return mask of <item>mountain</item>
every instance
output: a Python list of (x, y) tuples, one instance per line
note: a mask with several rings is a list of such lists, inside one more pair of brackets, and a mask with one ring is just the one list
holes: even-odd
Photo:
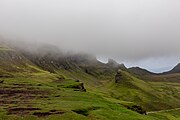
[(32, 63), (40, 67), (44, 70), (48, 71), (52, 73), (55, 73), (60, 70), (80, 70), (88, 74), (90, 74), (94, 76), (99, 77), (102, 75), (100, 74), (108, 74), (110, 75), (114, 73), (119, 69), (126, 70), (127, 68), (123, 65), (125, 64), (120, 64), (111, 59), (109, 61), (107, 64), (101, 62), (97, 60), (95, 56), (89, 54), (77, 53), (79, 54), (68, 53), (64, 53), (59, 50), (60, 49), (55, 49), (55, 47), (50, 45), (45, 47), (43, 46), (37, 49), (36, 50), (35, 52), (27, 51), (20, 50), (25, 57), (29, 59)]
[(138, 67), (132, 67), (128, 69), (130, 72), (136, 75), (143, 76), (150, 75), (154, 75), (156, 73), (153, 73), (145, 69)]
[(169, 74), (176, 73), (180, 73), (180, 63), (178, 63), (173, 69), (167, 72), (161, 73), (164, 74)]
[(23, 57), (22, 53), (16, 50), (12, 47), (8, 46), (8, 44), (2, 43), (0, 45), (0, 76), (11, 76), (23, 73), (30, 73), (37, 72), (39, 71), (38, 67), (34, 65), (31, 61), (24, 56)]
[[(174, 81), (167, 81), (165, 76), (152, 73), (140, 68), (132, 68), (128, 69), (122, 64), (120, 64), (110, 58), (107, 64), (98, 61), (95, 56), (87, 54), (73, 54), (63, 52), (54, 46), (46, 45), (38, 46), (38, 48), (26, 49), (4, 43), (0, 43), (0, 112), (0, 119), (19, 119), (23, 120), (26, 119), (38, 120), (42, 119), (53, 120), (59, 119), (68, 120), (72, 119), (76, 120), (93, 119), (105, 120), (103, 119), (112, 120), (118, 119), (129, 120), (163, 120), (180, 119), (179, 110), (174, 108), (180, 107), (179, 99), (180, 101), (180, 84), (178, 80), (177, 81), (179, 74), (172, 74)], [(173, 111), (153, 112), (147, 115), (142, 115), (152, 111), (165, 110), (167, 109), (175, 109)], [(151, 79), (156, 77), (160, 77), (162, 81), (151, 80)], [(145, 81), (144, 76), (148, 76), (150, 79), (146, 80)], [(118, 78), (118, 83), (114, 81)]]

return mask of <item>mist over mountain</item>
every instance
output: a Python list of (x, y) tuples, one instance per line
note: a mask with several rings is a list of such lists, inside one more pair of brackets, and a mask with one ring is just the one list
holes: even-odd
[(173, 120), (178, 120), (179, 118), (179, 105), (180, 93), (179, 84), (180, 80), (179, 63), (174, 69), (168, 73), (158, 74), (153, 73), (139, 67), (126, 68), (124, 64), (121, 64), (112, 59), (108, 59), (108, 63), (103, 63), (97, 60), (95, 55), (79, 52), (68, 52), (60, 49), (54, 45), (46, 44), (36, 44), (27, 42), (10, 42), (1, 40), (0, 45), (0, 97), (1, 111), (0, 118), (14, 119), (14, 117), (18, 119), (29, 119), (36, 120), (45, 119), (54, 120), (54, 118), (61, 119), (71, 119), (72, 117), (78, 120), (91, 119), (92, 117), (96, 119), (102, 119), (107, 118), (108, 120), (121, 119), (133, 119), (137, 120), (141, 119), (154, 120), (154, 119), (161, 120), (167, 119), (168, 120), (172, 120), (169, 116), (173, 116)]
[(0, 0), (0, 119), (7, 120), (180, 120), (180, 55), (180, 1), (178, 0)]
[[(157, 72), (161, 72), (168, 69), (179, 61), (180, 47), (179, 49), (180, 40), (179, 32), (180, 26), (179, 7), (180, 3), (179, 1), (157, 0), (140, 0), (136, 1), (130, 0), (114, 1), (104, 0), (99, 0), (95, 1), (89, 0), (85, 2), (81, 0), (76, 1), (70, 0), (63, 0), (59, 1), (55, 0), (52, 1), (48, 0), (40, 1), (42, 0), (28, 0), (24, 1), (18, 0), (7, 0), (5, 1), (0, 1), (0, 35), (13, 41), (21, 40), (27, 42), (32, 41), (36, 43), (44, 43), (54, 45), (63, 50), (67, 51), (82, 52), (99, 56), (105, 56), (108, 58), (112, 58), (119, 62), (125, 62), (129, 66), (141, 65), (141, 67)], [(146, 66), (151, 63), (155, 63), (155, 65)], [(168, 62), (162, 61), (166, 58)], [(149, 66), (159, 66), (155, 68)], [(149, 61), (147, 64), (144, 62)]]

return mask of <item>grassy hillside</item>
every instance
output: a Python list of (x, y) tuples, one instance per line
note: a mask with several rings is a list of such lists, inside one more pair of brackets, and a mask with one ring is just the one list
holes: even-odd
[(124, 120), (134, 119), (141, 120), (148, 119), (146, 120), (151, 120), (156, 119), (153, 117), (145, 116), (127, 109), (120, 104), (118, 104), (113, 100), (108, 99), (99, 94), (90, 91), (84, 92), (75, 87), (80, 84), (78, 81), (53, 74), (48, 73), (44, 74), (45, 73), (39, 73), (39, 74), (23, 77), (4, 78), (4, 82), (0, 84), (1, 87), (0, 92), (0, 105), (1, 103), (0, 110), (0, 119), (20, 120), (27, 119), (29, 120), (44, 119), (52, 120), (67, 119), (71, 120), (72, 119), (78, 120), (83, 119), (112, 119), (112, 120), (121, 118)]
[(25, 57), (19, 52), (11, 48), (6, 45), (4, 45), (0, 44), (0, 76), (3, 77), (3, 76), (5, 77), (17, 75), (15, 76), (20, 75), (21, 75), (21, 76), (25, 74), (37, 73), (42, 71), (42, 70), (38, 68), (40, 67), (35, 66), (32, 62)]
[(123, 78), (121, 82), (117, 84), (115, 82), (114, 78), (114, 74), (111, 76), (105, 76), (104, 74), (103, 78), (95, 78), (92, 76), (88, 74), (82, 72), (68, 71), (62, 71), (60, 72), (67, 76), (84, 82), (86, 87), (90, 90), (95, 92), (97, 94), (103, 95), (103, 96), (125, 101), (133, 102), (143, 107), (145, 110), (150, 111), (165, 109), (169, 109), (173, 108), (180, 107), (180, 101), (179, 103), (180, 97), (179, 99), (180, 93), (180, 86), (179, 82), (172, 82), (174, 83), (168, 82), (156, 82), (144, 81), (133, 76), (127, 72), (124, 71), (122, 74), (123, 74)]
[[(139, 111), (155, 111), (159, 110), (172, 109), (180, 107), (180, 85), (179, 81), (170, 82), (168, 81), (145, 81), (128, 72), (125, 67), (112, 65), (113, 64), (103, 64), (93, 59), (86, 60), (90, 58), (81, 56), (82, 57), (73, 56), (52, 58), (47, 56), (39, 57), (36, 56), (31, 59), (24, 54), (5, 45), (1, 45), (0, 50), (0, 120), (47, 120), (85, 120), (114, 120), (118, 119), (127, 120), (179, 120), (179, 115), (178, 110), (170, 111), (152, 112), (147, 115), (140, 114)], [(118, 68), (123, 68), (122, 77), (119, 83), (115, 83), (115, 75)], [(166, 77), (160, 76), (164, 78)]]
[(179, 120), (180, 119), (180, 115), (179, 112), (180, 114), (180, 109), (174, 109), (170, 110), (166, 110), (162, 111), (164, 110), (156, 112), (148, 114), (151, 116), (157, 117), (157, 118), (165, 120), (170, 120), (168, 119), (173, 120)]

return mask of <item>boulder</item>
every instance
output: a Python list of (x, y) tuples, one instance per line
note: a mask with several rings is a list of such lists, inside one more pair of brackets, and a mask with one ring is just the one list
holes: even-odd
[(86, 90), (83, 83), (78, 84), (80, 85), (74, 86), (74, 88), (80, 90), (78, 91), (86, 92)]

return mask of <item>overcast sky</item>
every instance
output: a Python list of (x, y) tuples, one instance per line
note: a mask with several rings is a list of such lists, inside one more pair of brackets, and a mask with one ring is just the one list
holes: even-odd
[(119, 63), (124, 62), (128, 66), (139, 66), (155, 72), (161, 72), (170, 69), (180, 61), (180, 0), (0, 0), (0, 35), (9, 39), (49, 43), (56, 45), (62, 49), (76, 51), (80, 51), (90, 53), (97, 55), (99, 60), (105, 61), (109, 57), (116, 59)]

